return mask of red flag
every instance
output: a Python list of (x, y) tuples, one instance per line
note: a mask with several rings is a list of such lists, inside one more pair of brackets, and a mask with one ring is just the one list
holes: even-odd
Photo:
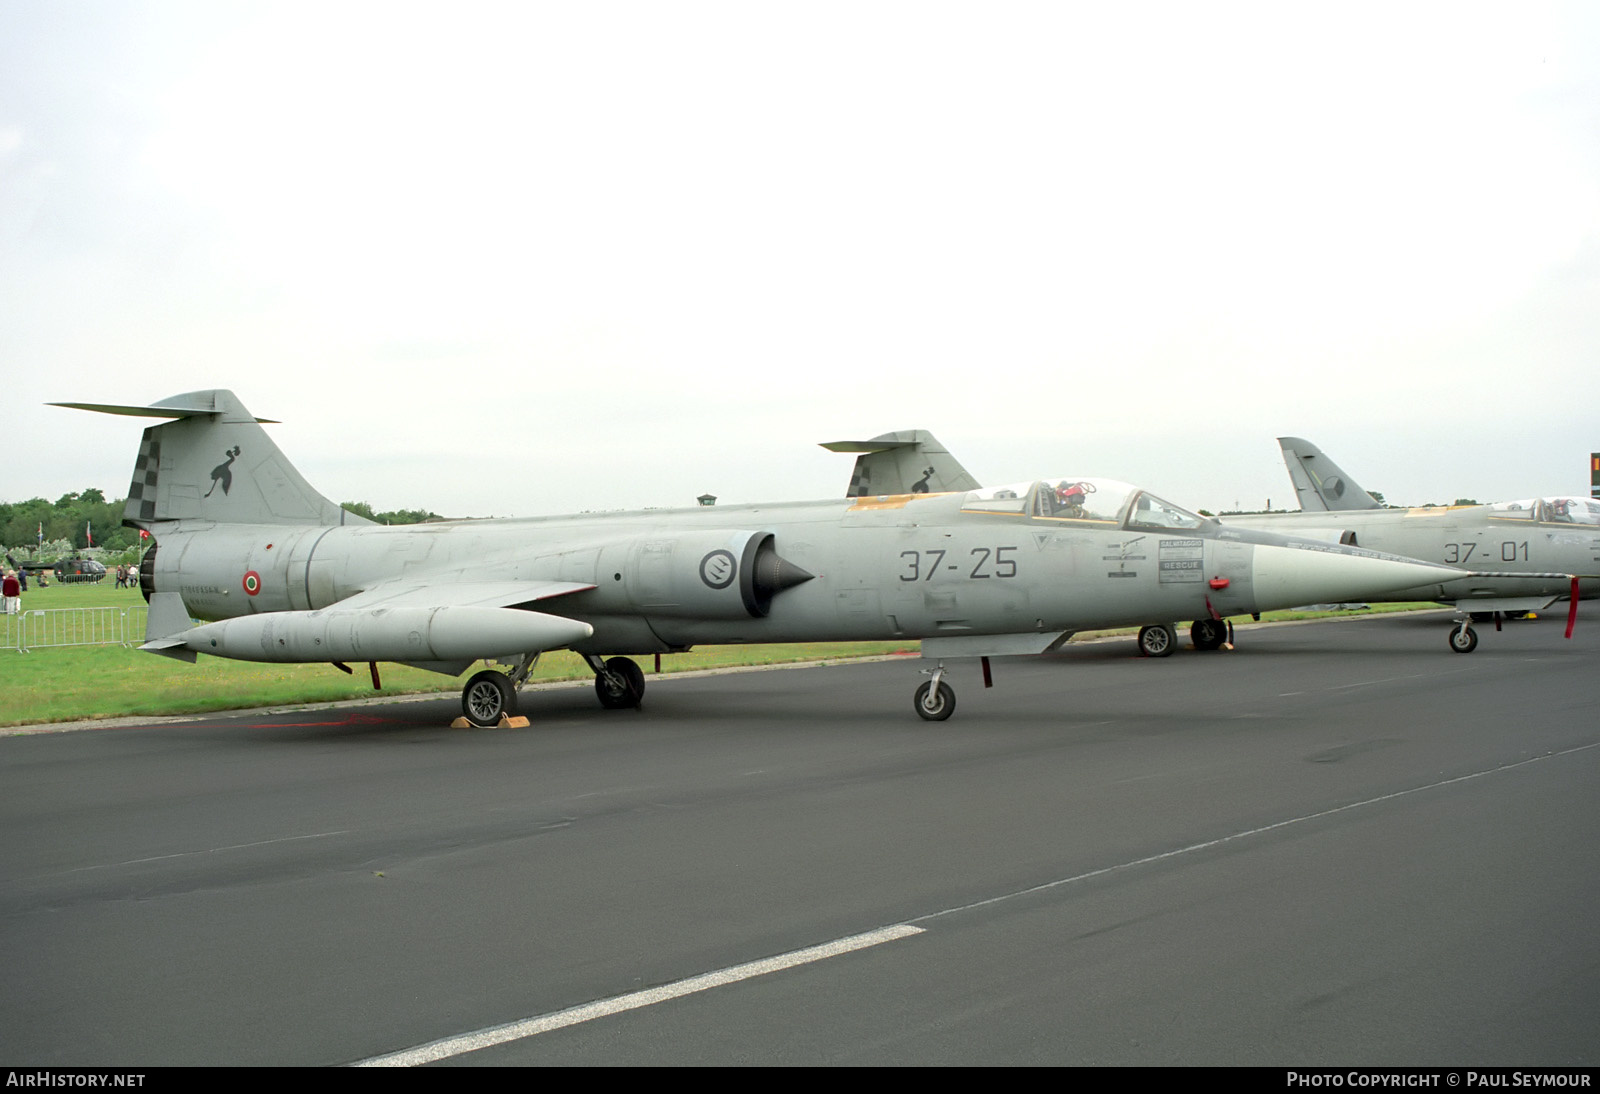
[(90, 526), (90, 522), (86, 522), (86, 534), (87, 546), (91, 547), (93, 546), (92, 533)]

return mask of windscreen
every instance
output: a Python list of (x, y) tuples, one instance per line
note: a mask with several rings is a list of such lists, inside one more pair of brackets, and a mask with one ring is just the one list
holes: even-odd
[(1205, 518), (1164, 500), (1146, 491), (1139, 494), (1128, 517), (1127, 524), (1128, 528), (1166, 530), (1194, 530), (1205, 524)]

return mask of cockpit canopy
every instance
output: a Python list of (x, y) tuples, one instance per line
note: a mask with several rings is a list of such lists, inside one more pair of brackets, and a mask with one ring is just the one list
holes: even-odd
[(1101, 478), (1051, 478), (1038, 481), (970, 491), (963, 502), (962, 511), (1016, 515), (1057, 522), (1073, 522), (1151, 530), (1194, 530), (1205, 524), (1206, 519), (1127, 483)]
[(1491, 516), (1496, 518), (1526, 520), (1550, 523), (1600, 526), (1600, 499), (1587, 498), (1580, 496), (1556, 496), (1496, 503), (1486, 506)]

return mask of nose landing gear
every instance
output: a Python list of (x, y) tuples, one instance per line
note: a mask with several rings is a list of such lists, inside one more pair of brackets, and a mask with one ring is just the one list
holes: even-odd
[(1478, 635), (1470, 625), (1471, 619), (1470, 615), (1465, 615), (1459, 619), (1459, 626), (1449, 633), (1449, 647), (1453, 652), (1464, 653), (1471, 653), (1478, 645)]

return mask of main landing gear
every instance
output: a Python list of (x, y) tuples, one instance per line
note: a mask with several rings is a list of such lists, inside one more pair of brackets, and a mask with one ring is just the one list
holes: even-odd
[(1190, 638), (1197, 650), (1206, 651), (1218, 650), (1231, 643), (1232, 637), (1230, 624), (1223, 620), (1204, 618), (1193, 622), (1190, 629)]
[(1138, 635), (1138, 645), (1141, 655), (1149, 657), (1165, 657), (1170, 655), (1176, 650), (1178, 642), (1174, 625), (1167, 623), (1142, 627)]
[[(1222, 649), (1232, 649), (1232, 628), (1230, 623), (1221, 619), (1203, 618), (1193, 621), (1189, 631), (1190, 639), (1196, 649), (1202, 651), (1212, 651)], [(1139, 631), (1138, 646), (1141, 655), (1152, 658), (1170, 656), (1178, 647), (1176, 625), (1171, 623), (1146, 626)]]
[(517, 696), (509, 677), (499, 670), (490, 669), (478, 672), (469, 679), (462, 692), (462, 705), (463, 715), (471, 725), (482, 728), (497, 726), (502, 716), (508, 717), (515, 713)]
[(494, 727), (517, 714), (517, 693), (539, 658), (539, 651), (524, 656), (509, 673), (496, 669), (487, 669), (474, 674), (467, 682), (462, 691), (462, 708), (464, 717), (470, 725), (481, 728)]
[[(516, 715), (518, 691), (540, 656), (536, 653), (524, 657), (511, 672), (489, 669), (473, 674), (462, 690), (462, 708), (464, 717), (470, 725), (481, 728), (493, 727)], [(639, 709), (645, 688), (644, 672), (636, 662), (626, 657), (614, 657), (607, 660), (595, 655), (585, 655), (585, 660), (595, 672), (595, 690), (601, 705), (608, 709)]]
[(604, 661), (597, 655), (585, 655), (585, 660), (595, 672), (595, 689), (600, 704), (607, 709), (640, 709), (645, 688), (645, 678), (642, 670), (636, 662), (626, 657), (614, 657)]

